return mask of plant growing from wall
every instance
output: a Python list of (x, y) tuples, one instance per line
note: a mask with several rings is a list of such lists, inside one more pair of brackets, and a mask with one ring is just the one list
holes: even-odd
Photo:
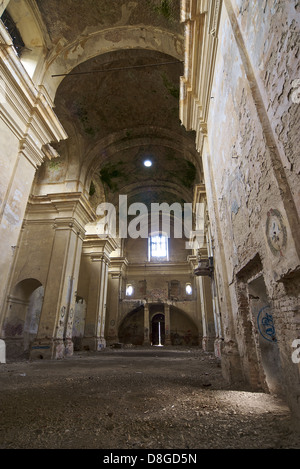
[(161, 0), (159, 5), (156, 4), (152, 6), (153, 10), (154, 11), (165, 18), (169, 21), (173, 19), (173, 13), (172, 4), (172, 0)]
[(180, 94), (179, 87), (170, 82), (170, 81), (167, 76), (166, 73), (163, 73), (162, 76), (163, 82), (165, 87), (171, 96), (177, 99), (179, 99)]

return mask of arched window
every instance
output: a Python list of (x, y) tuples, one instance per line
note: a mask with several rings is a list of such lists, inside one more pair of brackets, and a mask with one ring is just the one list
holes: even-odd
[(133, 286), (130, 284), (129, 283), (126, 287), (126, 296), (132, 296), (133, 294), (133, 290), (134, 292)]
[(12, 39), (14, 47), (19, 57), (21, 56), (22, 52), (25, 47), (25, 45), (22, 38), (20, 33), (15, 23), (10, 15), (7, 10), (5, 10), (1, 17), (1, 19), (5, 26)]
[(169, 260), (168, 237), (162, 234), (154, 234), (149, 236), (149, 243), (148, 247), (149, 255), (149, 262), (153, 259), (162, 260)]

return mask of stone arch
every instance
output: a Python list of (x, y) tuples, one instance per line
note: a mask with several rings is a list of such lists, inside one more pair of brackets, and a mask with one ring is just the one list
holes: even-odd
[[(166, 128), (150, 126), (141, 126), (137, 128), (128, 129), (113, 133), (97, 142), (97, 144), (86, 154), (86, 158), (83, 166), (87, 175), (91, 172), (95, 171), (99, 165), (109, 159), (114, 153), (123, 151), (134, 146), (139, 147), (141, 144), (146, 145), (150, 143), (154, 145), (159, 145), (163, 144), (171, 149), (178, 149), (178, 145), (182, 146), (183, 157), (187, 159), (195, 165), (200, 172), (201, 169), (199, 163), (198, 155), (193, 146), (190, 139)], [(103, 158), (98, 162), (96, 158), (102, 150)], [(147, 139), (145, 138), (145, 134), (147, 135)]]
[[(191, 143), (189, 139), (178, 135), (178, 133), (173, 132), (168, 129), (158, 128), (154, 128), (149, 131), (149, 128), (141, 127), (137, 129), (129, 129), (126, 136), (125, 131), (112, 134), (98, 142), (96, 146), (87, 153), (81, 169), (82, 173), (81, 175), (84, 186), (84, 192), (88, 192), (93, 175), (101, 166), (104, 163), (117, 153), (121, 153), (129, 149), (143, 145), (147, 145), (148, 142), (142, 133), (146, 132), (149, 136), (148, 138), (152, 145), (160, 145), (173, 150), (177, 150), (181, 147), (182, 158), (188, 160), (196, 167), (198, 178), (202, 179), (203, 177), (199, 159), (195, 150), (191, 147)], [(130, 134), (130, 138), (128, 138), (127, 134)], [(101, 153), (101, 158), (98, 157)]]
[(44, 288), (40, 281), (34, 278), (27, 278), (17, 283), (11, 292), (8, 298), (8, 304), (6, 318), (3, 329), (4, 336), (7, 348), (7, 356), (13, 358), (25, 356), (29, 356), (30, 348), (31, 344), (34, 340), (38, 332), (39, 323), (44, 297)]
[(173, 346), (199, 346), (199, 333), (197, 325), (194, 321), (186, 312), (179, 308), (170, 305), (170, 334), (171, 342)]
[(103, 54), (123, 49), (147, 49), (153, 51), (157, 51), (171, 56), (179, 60), (183, 60), (184, 49), (183, 37), (167, 30), (149, 26), (121, 26), (94, 32), (79, 38), (75, 41), (67, 44), (58, 44), (49, 56), (45, 65), (46, 72), (44, 79), (44, 83), (48, 90), (49, 94), (53, 100), (57, 89), (64, 77), (69, 74), (79, 65), (91, 59)]
[(119, 341), (124, 344), (142, 345), (144, 341), (144, 309), (142, 305), (130, 311), (123, 319), (119, 326), (118, 333)]

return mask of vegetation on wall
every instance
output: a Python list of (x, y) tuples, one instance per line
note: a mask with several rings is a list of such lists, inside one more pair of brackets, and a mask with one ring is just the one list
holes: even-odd
[(164, 72), (162, 75), (163, 82), (165, 87), (171, 96), (172, 96), (177, 99), (179, 99), (180, 91), (179, 92), (179, 87), (170, 82), (166, 74)]
[(153, 11), (167, 19), (169, 21), (173, 19), (173, 15), (172, 0), (160, 0), (160, 4), (159, 5), (155, 4), (152, 5)]
[(116, 181), (118, 179), (126, 179), (127, 177), (124, 171), (124, 162), (120, 161), (114, 164), (110, 163), (106, 165), (100, 170), (100, 174), (99, 174), (101, 182), (102, 182), (105, 188), (109, 188), (112, 192), (117, 192), (118, 190), (118, 185)]
[(193, 163), (175, 154), (170, 148), (164, 155), (156, 154), (156, 161), (154, 165), (146, 171), (139, 158), (135, 161), (128, 162), (124, 161), (112, 162), (108, 163), (102, 167), (99, 173), (99, 177), (103, 185), (105, 192), (118, 193), (126, 183), (132, 184), (137, 182), (142, 184), (147, 177), (147, 191), (139, 195), (139, 197), (153, 203), (154, 201), (159, 202), (161, 198), (151, 190), (151, 182), (149, 186), (149, 180), (158, 180), (167, 178), (188, 189), (192, 189), (196, 181), (197, 170)]
[(76, 103), (76, 109), (75, 113), (77, 116), (82, 126), (85, 133), (93, 137), (96, 133), (95, 129), (90, 125), (89, 121), (88, 112), (84, 107), (82, 103)]
[(50, 160), (48, 164), (49, 168), (52, 170), (59, 170), (61, 166), (61, 162), (59, 161), (54, 160)]

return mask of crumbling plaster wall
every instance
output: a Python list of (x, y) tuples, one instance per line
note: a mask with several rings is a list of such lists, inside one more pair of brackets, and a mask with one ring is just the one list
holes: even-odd
[(271, 126), (275, 135), (284, 167), (289, 178), (291, 189), (296, 201), (296, 206), (300, 215), (300, 193), (298, 179), (300, 170), (299, 149), (299, 100), (297, 100), (296, 92), (299, 87), (296, 82), (300, 77), (299, 49), (300, 45), (300, 2), (296, 0), (249, 1), (235, 0), (234, 4), (239, 25), (242, 31), (248, 54), (258, 81)]
[(299, 105), (292, 100), (292, 83), (299, 71), (297, 36), (299, 32), (299, 2), (267, 1), (226, 1), (222, 10), (218, 49), (208, 124), (208, 140), (203, 149), (203, 160), (212, 230), (215, 242), (216, 272), (224, 331), (225, 343), (236, 339), (245, 377), (247, 373), (244, 358), (247, 354), (248, 340), (244, 331), (244, 321), (236, 292), (238, 286), (237, 275), (240, 269), (258, 254), (263, 266), (263, 275), (271, 305), (276, 329), (285, 381), (289, 382), (291, 399), (295, 403), (299, 394), (299, 368), (291, 359), (291, 343), (299, 334), (296, 323), (299, 312), (299, 283), (298, 279), (282, 281), (290, 271), (296, 272), (299, 266), (297, 230), (297, 206), (299, 209), (299, 150)]

